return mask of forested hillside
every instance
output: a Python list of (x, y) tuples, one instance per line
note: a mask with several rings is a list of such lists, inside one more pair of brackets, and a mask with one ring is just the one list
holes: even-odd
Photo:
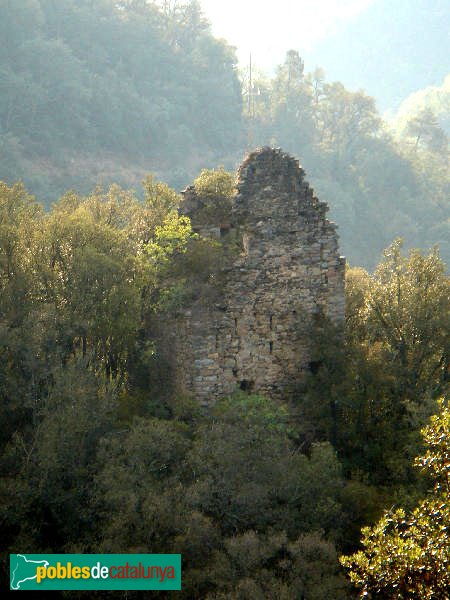
[[(300, 157), (318, 194), (331, 205), (332, 216), (340, 226), (342, 251), (352, 263), (373, 268), (386, 245), (400, 235), (408, 246), (428, 248), (437, 242), (446, 261), (450, 258), (448, 215), (445, 207), (448, 196), (448, 141), (431, 108), (426, 118), (418, 121), (416, 111), (402, 116), (404, 136), (397, 138), (379, 116), (373, 99), (363, 92), (348, 92), (340, 82), (328, 83), (322, 70), (306, 73), (300, 55), (291, 50), (273, 79), (255, 73), (249, 90), (248, 73), (242, 73), (242, 85), (238, 78), (233, 49), (212, 37), (196, 1), (176, 5), (131, 1), (115, 4), (107, 0), (85, 2), (40, 0), (28, 0), (20, 3), (0, 2), (3, 43), (0, 53), (0, 178), (10, 183), (21, 178), (47, 206), (69, 187), (84, 192), (114, 182), (137, 188), (146, 172), (153, 172), (179, 190), (191, 181), (200, 168), (222, 164), (233, 171), (247, 148), (265, 144), (278, 145)], [(439, 121), (445, 123), (446, 109), (439, 106)]]
[(135, 1), (87, 0), (23, 0), (16, 2), (1, 0), (0, 5), (0, 31), (2, 42), (0, 53), (0, 177), (10, 181), (22, 177), (47, 203), (71, 186), (87, 191), (97, 183), (117, 181), (136, 185), (149, 168), (161, 173), (175, 185), (186, 183), (192, 171), (235, 150), (241, 126), (241, 96), (233, 52), (225, 43), (213, 38), (196, 2), (183, 5), (166, 3), (162, 9), (153, 3)]
[[(435, 252), (404, 254), (399, 241), (393, 244), (372, 276), (359, 267), (347, 272), (347, 307), (345, 335), (324, 318), (298, 324), (314, 343), (311, 359), (321, 367), (299, 382), (294, 396), (281, 403), (240, 392), (204, 413), (196, 400), (175, 393), (167, 358), (174, 349), (161, 332), (213, 281), (224, 245), (194, 235), (188, 220), (176, 213), (180, 198), (168, 187), (148, 178), (144, 190), (144, 202), (116, 186), (86, 197), (68, 193), (47, 213), (19, 186), (0, 185), (0, 474), (2, 569), (6, 570), (6, 552), (171, 552), (183, 554), (183, 590), (177, 598), (295, 600), (301, 592), (305, 598), (343, 600), (355, 597), (339, 566), (338, 555), (356, 550), (362, 524), (373, 523), (385, 507), (401, 504), (408, 510), (425, 495), (429, 481), (411, 468), (412, 458), (422, 452), (420, 430), (448, 385), (449, 339), (449, 292), (443, 264)], [(446, 560), (434, 512), (426, 516), (437, 528), (436, 539), (444, 554), (427, 557), (438, 570)], [(196, 184), (214, 190), (218, 174), (204, 172)], [(420, 583), (420, 553), (414, 552), (416, 573)], [(372, 543), (381, 556), (386, 551), (378, 538)], [(364, 579), (364, 561), (353, 569)], [(397, 576), (398, 565), (384, 565)]]
[(429, 85), (438, 85), (450, 70), (450, 59), (447, 51), (450, 17), (447, 0), (372, 0), (366, 10), (360, 12), (356, 18), (339, 24), (331, 34), (316, 44), (307, 55), (308, 64), (326, 65), (333, 79), (340, 79), (353, 90), (363, 88), (377, 99), (379, 108), (383, 111), (388, 109), (395, 110), (406, 96)]

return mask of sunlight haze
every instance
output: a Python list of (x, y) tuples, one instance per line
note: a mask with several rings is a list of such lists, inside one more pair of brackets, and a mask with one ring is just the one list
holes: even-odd
[(376, 0), (317, 0), (313, 2), (309, 0), (280, 0), (276, 3), (248, 0), (244, 2), (237, 0), (229, 0), (225, 2), (217, 0), (200, 0), (205, 14), (211, 23), (214, 34), (225, 39), (237, 48), (237, 52), (241, 66), (247, 64), (251, 51), (253, 62), (260, 68), (269, 70), (282, 61), (287, 50), (292, 48), (303, 52), (311, 50), (315, 43), (327, 35), (341, 22), (353, 18), (373, 4)]

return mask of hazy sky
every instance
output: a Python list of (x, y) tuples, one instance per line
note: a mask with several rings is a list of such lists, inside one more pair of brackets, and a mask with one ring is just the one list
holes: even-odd
[(219, 37), (223, 37), (237, 47), (240, 61), (242, 65), (248, 64), (250, 50), (254, 64), (264, 69), (270, 68), (282, 62), (287, 50), (294, 49), (305, 52), (310, 51), (315, 42), (327, 35), (340, 21), (351, 19), (377, 0), (199, 0), (208, 19), (212, 24), (213, 33)]

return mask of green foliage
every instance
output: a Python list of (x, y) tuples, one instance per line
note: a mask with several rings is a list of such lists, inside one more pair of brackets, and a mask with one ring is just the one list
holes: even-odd
[(375, 266), (384, 247), (400, 234), (409, 246), (427, 247), (439, 242), (444, 258), (449, 259), (445, 204), (448, 197), (448, 154), (445, 135), (431, 115), (416, 123), (416, 140), (420, 137), (416, 148), (411, 138), (394, 139), (378, 113), (373, 99), (362, 91), (350, 92), (340, 82), (328, 83), (321, 68), (305, 74), (302, 58), (292, 49), (272, 79), (256, 74), (251, 91), (248, 83), (243, 85), (248, 105), (246, 124), (251, 145), (276, 145), (300, 157), (310, 179), (314, 181), (318, 196), (329, 201), (333, 218), (340, 226), (342, 251), (352, 263), (371, 268)]
[(176, 211), (179, 207), (181, 196), (178, 194), (166, 184), (161, 182), (156, 181), (152, 175), (148, 175), (143, 181), (144, 193), (144, 201), (159, 222), (163, 220), (164, 216), (171, 212)]
[[(302, 334), (313, 338), (311, 364), (317, 367), (293, 404), (241, 393), (218, 402), (207, 415), (191, 398), (177, 397), (171, 375), (172, 338), (166, 335), (167, 321), (188, 308), (192, 300), (220, 303), (223, 272), (233, 247), (194, 235), (188, 218), (177, 214), (178, 194), (149, 176), (144, 184), (144, 202), (116, 185), (84, 197), (69, 191), (46, 214), (21, 185), (0, 184), (0, 411), (1, 421), (0, 497), (4, 508), (2, 530), (5, 550), (108, 552), (181, 552), (184, 557), (182, 598), (318, 598), (344, 599), (350, 595), (336, 556), (354, 549), (360, 526), (379, 517), (381, 505), (409, 496), (410, 505), (421, 491), (405, 464), (417, 449), (417, 431), (430, 411), (430, 399), (445, 388), (448, 350), (448, 283), (438, 253), (402, 255), (400, 242), (392, 244), (373, 276), (361, 269), (348, 270), (346, 337), (322, 315), (304, 322)], [(415, 542), (425, 529), (432, 533), (426, 563), (433, 584), (440, 581), (439, 561), (446, 560), (442, 526), (449, 519), (441, 497), (448, 492), (447, 424), (436, 418), (425, 434), (430, 448), (420, 463), (439, 477), (438, 500), (429, 499), (410, 515), (395, 512), (369, 540), (380, 545), (389, 530), (409, 558), (411, 551), (421, 574), (422, 557)], [(200, 175), (202, 198), (231, 200), (232, 180), (221, 170)]]
[(432, 85), (415, 91), (403, 101), (398, 110), (393, 122), (395, 129), (398, 134), (404, 134), (411, 119), (419, 115), (424, 112), (433, 114), (433, 119), (437, 119), (439, 125), (447, 134), (449, 133), (450, 117), (448, 108), (450, 95), (450, 76), (446, 75), (441, 86)]
[(404, 510), (399, 509), (392, 513), (387, 513), (375, 527), (363, 529), (363, 537), (362, 542), (364, 549), (351, 556), (341, 558), (341, 563), (350, 570), (350, 578), (361, 590), (361, 597), (392, 598), (408, 598), (446, 600), (450, 585), (448, 531), (450, 524), (449, 492), (450, 450), (450, 411), (447, 403), (440, 402), (441, 413), (431, 418), (431, 423), (422, 432), (428, 449), (425, 455), (416, 460), (416, 465), (425, 468), (431, 475), (435, 481), (434, 493), (420, 503), (418, 507), (407, 515)]
[(432, 412), (433, 399), (444, 393), (447, 385), (449, 303), (448, 284), (444, 265), (435, 249), (424, 255), (415, 249), (406, 256), (402, 255), (400, 242), (396, 241), (385, 251), (385, 257), (372, 275), (359, 268), (346, 270), (347, 298), (345, 334), (323, 317), (307, 325), (303, 333), (313, 339), (311, 359), (316, 367), (298, 398), (300, 432), (306, 441), (330, 440), (338, 450), (348, 473), (366, 472), (371, 484), (418, 485), (410, 464), (420, 445), (419, 430)]
[(156, 225), (152, 240), (144, 246), (146, 252), (154, 269), (158, 282), (155, 292), (159, 295), (159, 300), (154, 301), (155, 309), (168, 312), (178, 310), (187, 305), (194, 300), (201, 300), (206, 304), (214, 300), (219, 301), (221, 297), (223, 284), (223, 268), (227, 259), (226, 251), (221, 243), (213, 239), (202, 238), (192, 230), (189, 217), (179, 215), (176, 211), (172, 211), (163, 219), (163, 225)]
[(430, 422), (422, 431), (422, 435), (427, 446), (427, 451), (424, 455), (416, 459), (415, 465), (429, 471), (436, 483), (435, 489), (447, 494), (450, 490), (450, 481), (449, 477), (450, 471), (450, 410), (449, 403), (443, 400), (439, 400), (440, 413), (431, 417)]
[(195, 191), (203, 203), (202, 209), (196, 214), (196, 218), (201, 222), (217, 224), (226, 223), (230, 220), (232, 198), (235, 193), (235, 182), (232, 174), (221, 168), (211, 170), (203, 169), (194, 182)]
[[(5, 551), (176, 552), (183, 553), (183, 598), (342, 599), (350, 595), (336, 556), (354, 551), (360, 526), (379, 519), (381, 506), (400, 502), (408, 508), (387, 514), (374, 529), (365, 529), (364, 551), (344, 560), (356, 583), (377, 597), (445, 598), (448, 576), (448, 406), (424, 432), (429, 449), (417, 462), (437, 480), (434, 494), (409, 511), (428, 483), (415, 477), (409, 463), (419, 449), (419, 430), (448, 383), (449, 282), (437, 251), (402, 254), (399, 240), (389, 247), (373, 275), (360, 268), (347, 270), (346, 336), (322, 315), (302, 325), (302, 334), (312, 339), (311, 374), (292, 404), (241, 393), (217, 403), (207, 416), (192, 398), (177, 397), (171, 372), (174, 340), (166, 335), (167, 323), (193, 302), (221, 305), (225, 267), (233, 252), (233, 240), (222, 243), (194, 235), (189, 219), (177, 213), (181, 196), (150, 174), (143, 182), (143, 201), (117, 185), (83, 196), (69, 191), (46, 214), (21, 184), (0, 183), (0, 494), (3, 508), (2, 535)], [(54, 180), (76, 181), (86, 156), (103, 157), (107, 149), (122, 166), (125, 153), (134, 162), (147, 161), (179, 182), (193, 169), (200, 153), (233, 165), (242, 134), (240, 89), (231, 48), (212, 38), (197, 3), (96, 2), (29, 0), (0, 4), (0, 28), (5, 42), (0, 50), (0, 167), (8, 178), (25, 175), (37, 185), (44, 169), (56, 169)], [(446, 239), (444, 218), (448, 193), (446, 141), (433, 115), (422, 113), (411, 119), (404, 139), (393, 140), (384, 129), (371, 97), (327, 82), (320, 69), (308, 74), (298, 53), (291, 50), (271, 81), (262, 75), (247, 92), (250, 109), (246, 124), (255, 143), (278, 143), (299, 155), (324, 197), (329, 196), (352, 258), (372, 267), (380, 250), (399, 232), (417, 243)], [(232, 175), (222, 168), (201, 171), (194, 188), (203, 205), (202, 224), (228, 224), (235, 185)], [(129, 181), (142, 175), (129, 169), (122, 176)]]
[(194, 184), (195, 190), (198, 195), (211, 199), (218, 197), (222, 199), (230, 199), (234, 195), (235, 187), (233, 175), (225, 170), (222, 166), (217, 169), (202, 169), (200, 175), (195, 179)]
[(223, 245), (217, 240), (210, 238), (203, 238), (199, 236), (192, 236), (189, 241), (186, 251), (177, 265), (180, 270), (190, 274), (191, 282), (194, 286), (198, 285), (202, 282), (209, 283), (214, 283), (213, 280), (218, 280), (221, 274), (220, 271), (224, 265), (225, 257), (225, 251)]
[(5, 519), (3, 525), (4, 543), (14, 542), (26, 551), (32, 552), (37, 548), (59, 547), (62, 551), (67, 545), (81, 544), (96, 519), (89, 506), (95, 457), (99, 440), (114, 424), (117, 393), (117, 386), (104, 376), (96, 375), (88, 368), (86, 359), (78, 356), (63, 365), (53, 368), (53, 381), (46, 391), (42, 390), (32, 406), (30, 423), (16, 422), (16, 430), (4, 448), (1, 463), (1, 493)]
[(287, 433), (289, 432), (289, 426), (290, 416), (288, 408), (283, 405), (275, 405), (270, 400), (263, 396), (257, 395), (249, 395), (243, 392), (238, 392), (231, 397), (224, 399), (217, 403), (213, 408), (212, 415), (230, 423), (237, 424), (247, 423), (249, 426), (256, 425), (264, 427), (270, 430)]
[(208, 306), (211, 302), (219, 303), (223, 302), (223, 290), (226, 279), (224, 275), (224, 269), (229, 259), (229, 248), (218, 241), (213, 239), (192, 236), (183, 255), (178, 255), (171, 271), (173, 275), (183, 282), (185, 307), (195, 300), (200, 305)]
[[(235, 536), (226, 540), (225, 551), (217, 556), (217, 561), (222, 561), (224, 565), (220, 571), (226, 569), (231, 575), (222, 592), (210, 593), (205, 597), (209, 600), (240, 599), (250, 600), (254, 599), (267, 600), (293, 600), (301, 595), (316, 600), (331, 597), (337, 600), (348, 598), (348, 587), (336, 565), (336, 552), (333, 544), (323, 538), (320, 532), (306, 533), (291, 543), (284, 534), (274, 533), (263, 535), (250, 531), (240, 536)], [(272, 571), (276, 572), (276, 577), (271, 576)]]
[(189, 218), (184, 216), (179, 216), (178, 211), (172, 211), (165, 217), (162, 225), (157, 225), (155, 229), (154, 240), (148, 243), (145, 248), (150, 260), (159, 266), (165, 266), (174, 253), (185, 253), (189, 238), (196, 235), (192, 231)]
[[(345, 598), (346, 584), (339, 569), (335, 544), (338, 522), (344, 518), (339, 503), (342, 482), (334, 451), (327, 445), (315, 446), (309, 458), (297, 452), (286, 431), (287, 407), (277, 416), (277, 406), (270, 400), (255, 396), (246, 398), (236, 397), (236, 411), (232, 401), (224, 401), (210, 417), (201, 416), (198, 410), (192, 411), (182, 399), (171, 420), (137, 419), (125, 430), (113, 431), (103, 439), (98, 457), (99, 471), (95, 477), (94, 504), (104, 551), (153, 551), (181, 552), (183, 556), (183, 598), (201, 597), (212, 598), (232, 597), (239, 589), (240, 597), (249, 597), (256, 589), (259, 597), (278, 598), (280, 588), (287, 598), (296, 598), (300, 588), (316, 599), (327, 592), (337, 598)], [(327, 530), (327, 534), (318, 531), (320, 526)]]
[(130, 551), (137, 547), (144, 547), (148, 552), (152, 548), (161, 552), (168, 551), (168, 545), (182, 523), (183, 516), (176, 508), (176, 502), (181, 500), (180, 468), (189, 445), (189, 441), (182, 426), (174, 422), (152, 419), (136, 419), (128, 431), (111, 432), (102, 442), (99, 458), (99, 470), (95, 479), (94, 498), (97, 512), (102, 518), (101, 528), (102, 538), (101, 550), (105, 552)]
[[(80, 186), (79, 171), (83, 170), (84, 186), (90, 187), (99, 180), (117, 180), (117, 170), (121, 170), (121, 180), (129, 185), (137, 183), (149, 163), (181, 186), (194, 171), (199, 158), (192, 160), (192, 148), (196, 148), (199, 155), (214, 155), (217, 148), (236, 148), (239, 134), (241, 105), (240, 86), (235, 69), (236, 57), (232, 48), (214, 37), (195, 0), (177, 3), (99, 1), (87, 2), (40, 0), (26, 0), (19, 7), (5, 1), (0, 4), (1, 33), (5, 46), (0, 55), (0, 145), (6, 149), (0, 161), (0, 178), (22, 178), (37, 191), (52, 198), (74, 184)], [(176, 177), (172, 168), (173, 161), (180, 163), (180, 174)]]
[(408, 121), (406, 129), (407, 134), (415, 139), (414, 145), (417, 150), (419, 144), (423, 144), (425, 148), (433, 152), (439, 152), (446, 153), (448, 145), (448, 139), (445, 133), (439, 126), (437, 119), (431, 110), (424, 108), (415, 116)]
[(414, 400), (420, 398), (424, 393), (437, 390), (438, 395), (444, 384), (448, 359), (449, 340), (447, 327), (450, 317), (449, 282), (445, 275), (445, 267), (439, 256), (436, 248), (427, 256), (423, 256), (418, 250), (411, 251), (407, 258), (401, 256), (401, 241), (396, 241), (385, 253), (385, 258), (376, 269), (366, 308), (366, 320), (370, 343), (383, 341), (389, 354), (388, 360), (396, 362), (396, 371), (399, 381), (400, 393)]
[[(30, 0), (18, 6), (4, 2), (0, 5), (4, 49), (0, 53), (0, 177), (9, 182), (22, 179), (48, 203), (70, 186), (87, 192), (95, 183), (117, 181), (126, 186), (137, 185), (149, 167), (180, 189), (190, 181), (201, 164), (223, 163), (227, 168), (234, 167), (247, 146), (278, 145), (300, 157), (320, 197), (330, 202), (333, 219), (340, 224), (342, 251), (354, 263), (373, 269), (383, 249), (399, 234), (408, 247), (428, 247), (439, 242), (443, 258), (450, 260), (448, 212), (448, 151), (445, 130), (445, 89), (441, 90), (443, 108), (431, 103), (407, 113), (399, 136), (380, 118), (373, 99), (363, 91), (350, 92), (339, 82), (328, 82), (321, 68), (307, 74), (299, 52), (290, 49), (273, 77), (255, 72), (250, 91), (250, 81), (239, 82), (233, 48), (213, 37), (197, 2), (127, 2), (61, 0), (57, 6), (53, 0)], [(229, 201), (215, 202), (210, 194), (228, 197), (232, 185), (223, 168), (200, 176), (195, 185), (208, 200), (202, 222), (226, 223), (229, 219)], [(144, 192), (153, 212), (173, 209), (180, 199), (154, 180), (148, 180)]]

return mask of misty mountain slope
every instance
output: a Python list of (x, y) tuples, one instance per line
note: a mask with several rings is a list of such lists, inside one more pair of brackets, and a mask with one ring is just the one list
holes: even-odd
[(82, 188), (91, 187), (98, 182), (95, 163), (106, 159), (118, 167), (134, 165), (166, 174), (170, 171), (174, 183), (192, 176), (191, 165), (199, 157), (214, 155), (236, 145), (240, 130), (241, 90), (235, 67), (236, 60), (232, 48), (212, 36), (196, 2), (160, 8), (154, 3), (63, 0), (21, 0), (21, 2), (0, 2), (0, 175), (6, 181), (22, 178), (40, 194), (52, 194), (57, 181), (73, 183), (73, 166), (81, 163), (88, 167), (77, 175)]
[(450, 260), (448, 210), (448, 151), (445, 133), (432, 118), (414, 118), (405, 138), (395, 139), (384, 124), (370, 95), (350, 91), (340, 82), (333, 83), (320, 70), (305, 73), (304, 62), (295, 50), (289, 51), (272, 79), (254, 74), (250, 113), (248, 81), (239, 81), (234, 50), (226, 42), (213, 37), (196, 0), (162, 6), (135, 0), (24, 0), (20, 3), (0, 2), (0, 34), (5, 44), (0, 45), (0, 179), (10, 183), (20, 180), (47, 206), (70, 188), (86, 194), (98, 184), (105, 187), (114, 182), (137, 190), (147, 171), (179, 190), (192, 181), (201, 169), (221, 165), (234, 172), (246, 151), (263, 145), (280, 146), (300, 159), (321, 199), (327, 201), (340, 228), (342, 250), (351, 263), (373, 268), (387, 245), (398, 236), (404, 237), (406, 246), (427, 248), (438, 241), (445, 259)]
[(440, 85), (445, 76), (450, 72), (450, 47), (449, 43), (450, 15), (448, 0), (376, 0), (373, 5), (352, 20), (341, 23), (335, 32), (317, 44), (306, 57), (308, 64), (312, 67), (317, 64), (323, 67), (330, 79), (342, 81), (350, 89), (362, 88), (375, 97), (380, 110), (395, 109), (410, 94), (429, 85)]

